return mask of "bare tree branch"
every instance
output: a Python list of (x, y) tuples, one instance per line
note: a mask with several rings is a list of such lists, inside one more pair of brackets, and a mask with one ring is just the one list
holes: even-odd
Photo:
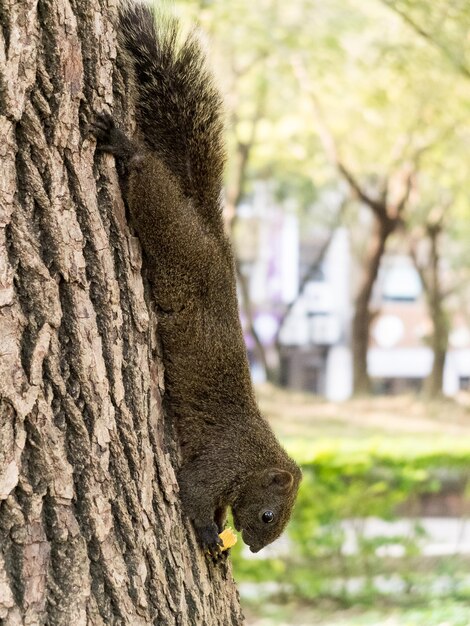
[[(251, 152), (256, 140), (256, 135), (260, 119), (263, 117), (266, 99), (266, 94), (265, 90), (261, 90), (256, 104), (256, 108), (251, 121), (250, 135), (246, 141), (238, 140), (236, 150), (237, 160), (236, 158), (237, 168), (234, 177), (234, 182), (227, 188), (226, 199), (226, 218), (229, 229), (232, 233), (238, 216), (237, 211), (245, 190), (249, 160)], [(235, 112), (232, 119), (235, 126), (239, 120)]]
[[(423, 227), (424, 231), (416, 229), (409, 234), (409, 247), (410, 255), (419, 274), (423, 285), (424, 291), (429, 299), (433, 291), (442, 301), (448, 296), (455, 292), (457, 286), (452, 286), (445, 290), (438, 284), (437, 267), (439, 253), (437, 247), (437, 241), (445, 227), (445, 221), (448, 215), (448, 211), (454, 200), (452, 196), (437, 205), (431, 210)], [(422, 243), (424, 233), (431, 246), (430, 256), (435, 258), (433, 262), (428, 258), (420, 261), (418, 248), (420, 243)]]
[(296, 303), (303, 293), (307, 285), (313, 278), (320, 267), (330, 246), (337, 227), (341, 224), (347, 202), (343, 200), (332, 225), (328, 236), (319, 249), (315, 258), (309, 266), (306, 271), (300, 282), (297, 295), (289, 302), (280, 319), (274, 342), (278, 349), (280, 348), (280, 335), (287, 319)]
[(466, 79), (470, 79), (470, 68), (455, 55), (441, 42), (436, 39), (434, 35), (426, 30), (407, 13), (398, 7), (393, 0), (380, 0), (380, 2), (386, 6), (392, 11), (401, 17), (406, 24), (426, 41), (441, 52), (446, 58)]
[(389, 216), (393, 219), (398, 220), (401, 218), (402, 214), (410, 195), (414, 182), (415, 177), (417, 172), (416, 168), (410, 165), (400, 172), (402, 191), (397, 201), (389, 206), (388, 211)]
[(368, 195), (352, 173), (342, 161), (338, 160), (336, 164), (339, 171), (348, 183), (355, 194), (364, 204), (368, 205), (377, 217), (381, 220), (386, 217), (386, 208), (384, 202), (374, 199), (369, 195)]
[(422, 239), (416, 232), (410, 234), (409, 239), (409, 250), (411, 258), (416, 269), (419, 275), (424, 289), (427, 294), (429, 292), (430, 288), (426, 271), (426, 265), (421, 262), (419, 258), (418, 248), (418, 244)]
[(238, 256), (236, 257), (235, 262), (237, 278), (241, 293), (244, 310), (245, 313), (249, 331), (255, 343), (258, 356), (267, 376), (269, 376), (269, 365), (267, 361), (265, 349), (256, 329), (254, 323), (254, 316), (247, 277), (243, 274)]
[[(432, 148), (438, 140), (425, 143), (418, 147), (410, 160), (398, 174), (401, 180), (402, 192), (397, 201), (389, 206), (388, 209), (389, 216), (393, 219), (400, 220), (402, 216), (404, 209), (407, 204), (415, 184), (416, 177), (420, 167), (421, 159), (425, 152)], [(389, 195), (390, 189), (388, 189), (387, 195)], [(390, 187), (391, 182), (390, 180), (389, 185)]]

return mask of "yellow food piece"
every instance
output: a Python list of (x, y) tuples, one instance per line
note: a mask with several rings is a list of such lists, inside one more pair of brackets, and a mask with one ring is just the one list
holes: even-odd
[(231, 528), (226, 528), (223, 532), (218, 535), (223, 540), (223, 546), (221, 546), (221, 551), (224, 551), (234, 546), (237, 542), (237, 537)]

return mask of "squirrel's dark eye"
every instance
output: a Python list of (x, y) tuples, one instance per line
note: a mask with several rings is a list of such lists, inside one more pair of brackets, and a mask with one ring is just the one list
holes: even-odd
[(273, 511), (268, 510), (263, 513), (261, 518), (264, 523), (271, 523), (274, 519), (274, 515)]

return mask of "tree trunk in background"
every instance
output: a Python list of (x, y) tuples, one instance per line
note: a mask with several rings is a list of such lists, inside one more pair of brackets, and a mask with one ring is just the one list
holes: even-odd
[(370, 301), (374, 284), (377, 277), (381, 259), (385, 249), (386, 242), (394, 227), (393, 221), (387, 218), (380, 219), (374, 216), (374, 223), (363, 264), (361, 277), (355, 303), (355, 310), (352, 325), (352, 342), (354, 379), (353, 384), (354, 393), (358, 395), (367, 394), (371, 392), (371, 383), (367, 368), (367, 355), (369, 342), (370, 326), (373, 316), (370, 309)]
[(429, 221), (426, 225), (426, 237), (429, 243), (429, 255), (424, 265), (419, 263), (415, 250), (412, 255), (420, 275), (427, 301), (428, 309), (434, 328), (429, 342), (433, 352), (433, 364), (432, 369), (424, 384), (424, 391), (430, 400), (443, 396), (443, 379), (445, 362), (448, 345), (450, 327), (449, 320), (445, 307), (445, 297), (440, 270), (440, 263), (441, 259), (440, 246), (443, 229), (444, 210), (441, 218), (435, 222)]
[[(321, 107), (304, 66), (297, 58), (294, 63), (294, 70), (298, 77), (300, 87), (309, 91), (312, 111), (318, 125), (319, 136), (328, 157), (335, 166), (341, 176), (349, 185), (352, 195), (369, 208), (374, 220), (373, 230), (363, 262), (362, 273), (355, 301), (355, 311), (352, 324), (353, 380), (353, 391), (355, 395), (369, 394), (371, 390), (371, 383), (367, 370), (367, 355), (370, 327), (373, 316), (370, 310), (370, 299), (387, 239), (401, 223), (404, 210), (407, 205), (420, 158), (426, 146), (419, 147), (415, 153), (411, 164), (407, 162), (397, 170), (388, 172), (386, 176), (382, 176), (378, 194), (370, 195), (366, 188), (342, 159), (334, 136), (325, 120)], [(404, 159), (405, 155), (401, 148), (402, 140), (401, 136), (397, 144)], [(392, 195), (394, 200), (390, 201)]]
[(155, 317), (141, 275), (141, 246), (128, 229), (112, 157), (94, 157), (94, 141), (86, 137), (86, 124), (94, 113), (110, 105), (119, 111), (126, 109), (126, 78), (116, 65), (116, 36), (111, 24), (110, 4), (97, 0), (0, 0), (0, 575), (0, 622), (6, 626), (25, 624), (68, 625), (236, 625), (243, 621), (229, 565), (215, 567), (202, 556), (191, 528), (181, 514), (174, 468), (178, 458), (171, 425), (165, 421), (161, 408), (162, 368), (159, 359)]
[(442, 396), (443, 390), (443, 379), (445, 362), (448, 345), (449, 327), (448, 317), (442, 306), (442, 303), (436, 301), (428, 306), (433, 324), (433, 331), (430, 344), (433, 352), (433, 364), (432, 369), (424, 385), (424, 392), (431, 400)]

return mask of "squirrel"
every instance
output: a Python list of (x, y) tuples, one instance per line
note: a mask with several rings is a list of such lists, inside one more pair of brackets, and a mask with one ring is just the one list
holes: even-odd
[(222, 209), (223, 174), (225, 154), (221, 97), (205, 64), (205, 56), (194, 31), (181, 43), (177, 19), (156, 20), (155, 10), (144, 4), (125, 4), (120, 8), (119, 27), (120, 44), (134, 84), (138, 138), (128, 138), (108, 113), (100, 113), (91, 125), (99, 150), (114, 154), (121, 178), (124, 197), (143, 249), (156, 308), (163, 355), (165, 388), (164, 401), (165, 413), (175, 420), (183, 462), (177, 474), (183, 510), (191, 518), (202, 549), (217, 559), (222, 543), (219, 534), (225, 526), (227, 509), (231, 507), (234, 524), (253, 553), (275, 540), (289, 521), (302, 473), (280, 444), (267, 421), (261, 415), (255, 398), (238, 310), (234, 256), (224, 228)]

